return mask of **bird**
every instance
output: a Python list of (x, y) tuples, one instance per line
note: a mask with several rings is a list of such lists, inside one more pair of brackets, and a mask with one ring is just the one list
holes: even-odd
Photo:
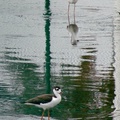
[(42, 115), (40, 120), (43, 120), (44, 114), (44, 112), (47, 108), (48, 110), (48, 120), (50, 120), (50, 118), (49, 109), (52, 108), (61, 102), (62, 97), (61, 96), (61, 88), (59, 86), (55, 86), (54, 88), (53, 86), (53, 93), (55, 94), (43, 94), (30, 99), (25, 102), (26, 105), (32, 105), (43, 109)]
[(68, 0), (68, 4), (69, 2), (68, 7), (68, 18), (69, 16), (69, 12), (70, 4), (74, 4), (74, 18), (75, 16), (75, 4), (76, 4), (78, 0)]

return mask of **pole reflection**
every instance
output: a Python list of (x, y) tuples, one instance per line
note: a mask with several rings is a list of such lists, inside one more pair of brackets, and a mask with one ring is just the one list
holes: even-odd
[(45, 7), (46, 13), (44, 14), (45, 22), (45, 31), (46, 41), (46, 45), (45, 58), (46, 56), (45, 63), (45, 75), (46, 89), (46, 93), (50, 93), (51, 88), (50, 85), (51, 74), (50, 73), (51, 59), (50, 53), (51, 55), (50, 48), (50, 18), (51, 14), (50, 7), (50, 0), (46, 0), (45, 3)]

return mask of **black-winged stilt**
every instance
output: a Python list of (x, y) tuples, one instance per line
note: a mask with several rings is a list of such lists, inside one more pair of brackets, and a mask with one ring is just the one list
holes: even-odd
[(28, 105), (34, 105), (35, 106), (43, 109), (43, 113), (42, 114), (41, 120), (43, 120), (44, 112), (47, 108), (48, 110), (48, 120), (50, 120), (49, 109), (50, 108), (51, 108), (55, 106), (61, 102), (61, 90), (59, 86), (55, 86), (53, 89), (53, 93), (55, 94), (45, 94), (38, 96), (34, 98), (32, 98), (26, 101), (25, 104)]

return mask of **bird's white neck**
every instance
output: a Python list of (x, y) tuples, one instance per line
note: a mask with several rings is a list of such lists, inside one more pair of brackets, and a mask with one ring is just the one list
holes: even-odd
[(56, 98), (61, 98), (61, 95), (55, 91), (53, 89), (54, 94)]
[(56, 92), (54, 92), (55, 97), (53, 97), (54, 104), (56, 104), (60, 103), (61, 99), (62, 99), (60, 94)]

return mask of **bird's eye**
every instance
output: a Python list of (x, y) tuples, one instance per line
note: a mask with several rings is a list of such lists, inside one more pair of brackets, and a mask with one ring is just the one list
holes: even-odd
[(60, 88), (56, 88), (56, 91), (60, 90), (58, 89)]
[(55, 91), (59, 91), (60, 89), (60, 87), (59, 86), (55, 86), (54, 89)]

